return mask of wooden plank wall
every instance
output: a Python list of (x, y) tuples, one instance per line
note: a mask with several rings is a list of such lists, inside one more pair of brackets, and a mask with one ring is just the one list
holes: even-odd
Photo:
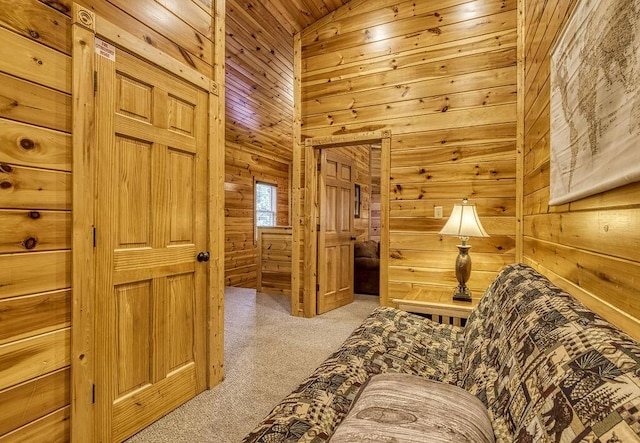
[[(476, 292), (483, 291), (503, 266), (515, 259), (516, 207), (516, 99), (517, 17), (515, 0), (439, 0), (426, 2), (379, 0), (360, 2), (338, 9), (331, 17), (305, 29), (302, 34), (302, 137), (326, 136), (389, 129), (392, 133), (391, 158), (389, 298), (401, 297), (414, 287), (424, 287), (437, 292), (451, 292), (456, 284), (454, 266), (459, 240), (438, 235), (454, 204), (466, 196), (475, 204), (491, 238), (471, 240), (474, 266), (469, 285)], [(444, 219), (432, 218), (435, 205), (444, 206)]]
[[(549, 207), (549, 177), (550, 159), (549, 140), (550, 118), (550, 50), (567, 22), (577, 0), (562, 0), (555, 2), (535, 0), (526, 2), (525, 17), (525, 59), (524, 168), (524, 261), (532, 265), (613, 322), (617, 315), (616, 311), (626, 313), (631, 321), (622, 320), (618, 325), (633, 330), (635, 338), (640, 338), (640, 289), (637, 283), (640, 272), (640, 255), (638, 235), (640, 228), (640, 183), (636, 183), (560, 206)], [(611, 305), (603, 309), (591, 299), (591, 294)]]
[(292, 227), (262, 227), (258, 229), (258, 260), (257, 291), (270, 294), (291, 295), (292, 251)]
[[(0, 406), (0, 442), (35, 441), (61, 442), (69, 440), (71, 291), (71, 99), (71, 0), (0, 0)], [(212, 7), (210, 0), (193, 0), (176, 3), (163, 0), (78, 0), (85, 6), (208, 76), (213, 77)], [(158, 23), (152, 30), (148, 23)]]
[(278, 185), (278, 226), (290, 225), (290, 175), (293, 139), (293, 30), (282, 24), (283, 20), (279, 13), (280, 8), (267, 8), (263, 2), (253, 2), (238, 0), (226, 0), (226, 68), (227, 76), (226, 109), (225, 224), (225, 283), (231, 286), (256, 287), (257, 265), (257, 251), (254, 227), (254, 179)]

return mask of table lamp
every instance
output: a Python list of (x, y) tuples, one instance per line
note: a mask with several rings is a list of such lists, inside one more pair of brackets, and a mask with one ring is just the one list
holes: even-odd
[(489, 237), (479, 220), (475, 204), (469, 204), (467, 199), (464, 198), (462, 204), (455, 204), (450, 217), (442, 229), (439, 234), (443, 235), (460, 237), (462, 244), (458, 245), (459, 253), (457, 257), (455, 270), (457, 279), (459, 284), (453, 295), (453, 300), (471, 302), (471, 291), (467, 288), (466, 283), (470, 276), (471, 270), (471, 261), (468, 250), (472, 247), (466, 243), (470, 237)]

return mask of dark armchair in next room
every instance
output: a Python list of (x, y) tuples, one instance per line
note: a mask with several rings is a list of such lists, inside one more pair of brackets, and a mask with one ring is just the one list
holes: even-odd
[(354, 246), (354, 293), (378, 295), (379, 293), (380, 266), (379, 253), (379, 243), (373, 240), (356, 242)]

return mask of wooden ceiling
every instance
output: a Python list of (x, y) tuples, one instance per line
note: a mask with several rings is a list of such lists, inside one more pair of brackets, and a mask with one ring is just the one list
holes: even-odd
[(228, 148), (239, 149), (287, 162), (292, 159), (293, 136), (292, 128), (294, 109), (293, 85), (294, 81), (294, 61), (293, 36), (300, 31), (348, 2), (348, 0), (226, 0), (226, 139)]
[(264, 0), (259, 2), (266, 6), (267, 8), (285, 30), (292, 35), (302, 30), (316, 21), (337, 9), (341, 6), (349, 2), (349, 0)]

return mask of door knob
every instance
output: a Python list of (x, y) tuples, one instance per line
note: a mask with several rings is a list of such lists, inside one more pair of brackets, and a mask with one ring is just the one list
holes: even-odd
[(199, 252), (197, 256), (197, 261), (200, 262), (208, 262), (210, 258), (210, 254), (207, 250), (207, 252)]
[(351, 236), (350, 239), (350, 240), (355, 241), (356, 239), (356, 237), (355, 236)]

